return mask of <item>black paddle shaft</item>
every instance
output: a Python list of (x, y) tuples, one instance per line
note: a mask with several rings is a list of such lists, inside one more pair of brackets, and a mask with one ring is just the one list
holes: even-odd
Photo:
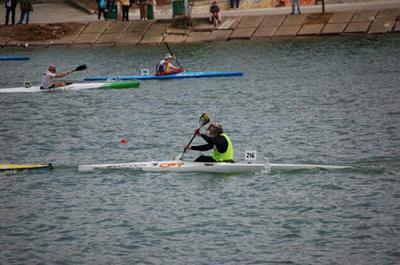
[[(194, 134), (189, 142), (186, 146), (187, 147), (192, 143), (196, 136), (196, 133), (194, 133)], [(181, 157), (184, 155), (187, 149), (185, 147), (181, 155)], [(207, 122), (203, 124), (202, 124), (200, 128), (199, 129), (203, 127)]]
[(179, 62), (175, 55), (176, 54), (172, 52), (167, 42), (164, 42), (164, 43), (168, 50), (171, 55), (175, 57), (175, 60), (177, 64), (178, 64), (181, 69), (184, 69), (180, 63)]
[[(208, 113), (203, 113), (200, 118), (199, 120), (200, 124), (200, 127), (195, 131), (199, 130), (206, 125), (209, 121)], [(184, 149), (182, 153), (175, 158), (176, 159), (182, 159), (183, 156), (186, 152), (187, 148), (193, 141), (196, 136), (196, 132), (195, 132), (191, 139)]]
[[(192, 137), (188, 144), (185, 146), (187, 147), (192, 143), (196, 136), (196, 132)], [(180, 156), (182, 159), (183, 156), (186, 152), (187, 148), (184, 148), (184, 149)]]

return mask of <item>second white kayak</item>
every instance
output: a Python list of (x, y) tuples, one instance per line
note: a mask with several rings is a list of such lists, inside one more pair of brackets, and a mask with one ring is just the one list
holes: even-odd
[(122, 81), (106, 82), (100, 82), (90, 83), (92, 82), (84, 83), (75, 83), (69, 84), (65, 86), (48, 89), (40, 89), (40, 86), (32, 86), (24, 87), (8, 88), (0, 89), (0, 93), (19, 93), (23, 92), (27, 93), (38, 92), (66, 91), (74, 91), (94, 89), (120, 89), (137, 88), (140, 86), (140, 82), (136, 80), (129, 81), (125, 81), (121, 82)]

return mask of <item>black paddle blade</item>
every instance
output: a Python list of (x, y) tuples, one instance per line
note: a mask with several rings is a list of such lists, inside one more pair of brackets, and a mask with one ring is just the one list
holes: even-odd
[(77, 67), (76, 68), (74, 71), (80, 71), (88, 69), (86, 68), (88, 67), (84, 64), (85, 65), (81, 65)]

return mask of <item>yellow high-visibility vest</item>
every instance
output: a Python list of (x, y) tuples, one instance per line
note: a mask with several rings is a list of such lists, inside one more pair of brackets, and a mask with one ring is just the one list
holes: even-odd
[(225, 137), (226, 141), (227, 139), (228, 145), (227, 149), (224, 153), (220, 153), (214, 145), (214, 148), (213, 159), (216, 161), (221, 162), (226, 161), (233, 160), (233, 146), (231, 141), (229, 137), (224, 133), (220, 135), (224, 137)]

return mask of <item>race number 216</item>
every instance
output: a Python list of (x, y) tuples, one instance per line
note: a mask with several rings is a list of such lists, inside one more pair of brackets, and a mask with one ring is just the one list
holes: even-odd
[(254, 150), (246, 150), (245, 153), (245, 160), (256, 160), (257, 154), (258, 153)]

